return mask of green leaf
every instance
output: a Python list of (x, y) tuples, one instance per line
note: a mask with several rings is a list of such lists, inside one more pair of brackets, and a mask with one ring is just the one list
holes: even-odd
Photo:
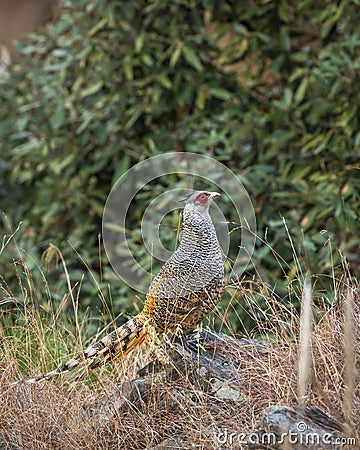
[(65, 113), (63, 105), (63, 100), (59, 98), (56, 109), (50, 120), (51, 127), (55, 130), (59, 129), (63, 123), (65, 118)]
[(280, 29), (280, 41), (283, 47), (288, 51), (291, 49), (291, 42), (289, 34), (288, 27), (286, 26), (282, 26)]
[(84, 111), (83, 114), (83, 120), (80, 126), (75, 131), (77, 135), (81, 134), (88, 126), (92, 119), (93, 115), (93, 114), (88, 111)]
[(170, 59), (170, 63), (169, 64), (170, 68), (174, 68), (178, 61), (181, 55), (183, 47), (183, 44), (179, 42), (172, 54)]
[(70, 153), (69, 155), (61, 159), (56, 159), (50, 162), (50, 167), (53, 172), (57, 175), (61, 175), (59, 174), (68, 166), (72, 163), (76, 156), (74, 153)]
[(161, 85), (167, 89), (170, 89), (172, 86), (172, 84), (169, 78), (164, 74), (160, 74), (157, 78), (157, 79)]
[(89, 31), (88, 36), (91, 37), (95, 35), (95, 34), (106, 26), (108, 22), (108, 18), (106, 17), (105, 17), (101, 20)]
[(135, 40), (135, 53), (140, 53), (142, 51), (144, 43), (145, 37), (145, 33), (141, 33)]
[(297, 89), (296, 90), (295, 95), (294, 97), (296, 102), (299, 103), (303, 100), (304, 96), (305, 96), (309, 81), (308, 78), (303, 78), (300, 83)]
[(202, 110), (205, 108), (206, 100), (206, 96), (205, 92), (201, 89), (200, 89), (197, 94), (196, 101), (195, 103), (197, 108), (201, 110)]
[(85, 89), (81, 91), (80, 95), (79, 96), (80, 98), (84, 98), (90, 95), (92, 95), (99, 91), (103, 86), (103, 82), (104, 81), (100, 80), (99, 81)]
[(143, 54), (145, 53), (141, 54), (140, 59), (141, 57), (141, 61), (143, 61), (146, 66), (151, 67), (153, 64), (153, 60), (151, 56), (147, 54)]
[(128, 121), (126, 122), (125, 126), (125, 130), (128, 131), (140, 117), (142, 115), (142, 111), (139, 109), (137, 109), (132, 112), (130, 117)]
[(185, 59), (193, 68), (199, 72), (202, 72), (203, 68), (199, 58), (194, 50), (190, 47), (188, 47), (184, 46), (182, 50)]
[(283, 22), (288, 23), (290, 20), (290, 8), (288, 3), (286, 2), (282, 2), (278, 7), (278, 12), (279, 16)]
[(129, 81), (133, 80), (133, 66), (132, 61), (128, 58), (126, 59), (125, 59), (123, 68), (125, 75), (126, 79)]
[(210, 87), (209, 90), (210, 93), (215, 97), (222, 100), (227, 100), (231, 98), (233, 94), (225, 89), (217, 87)]

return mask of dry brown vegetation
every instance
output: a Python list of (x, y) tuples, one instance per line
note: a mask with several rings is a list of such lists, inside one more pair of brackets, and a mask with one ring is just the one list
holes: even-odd
[[(23, 325), (3, 325), (1, 329), (0, 449), (89, 449), (196, 448), (200, 449), (241, 448), (238, 443), (222, 445), (221, 438), (225, 430), (236, 435), (254, 432), (265, 409), (274, 405), (296, 406), (303, 402), (305, 406), (322, 410), (343, 427), (344, 434), (359, 440), (360, 418), (359, 353), (360, 320), (358, 284), (345, 276), (335, 284), (336, 298), (332, 304), (319, 296), (311, 309), (314, 320), (313, 327), (305, 327), (305, 335), (300, 338), (307, 341), (311, 350), (310, 355), (299, 355), (299, 342), (300, 316), (296, 308), (282, 303), (271, 296), (265, 284), (258, 282), (250, 284), (244, 281), (229, 288), (233, 293), (232, 307), (238, 302), (254, 318), (258, 317), (256, 334), (264, 339), (258, 344), (248, 336), (241, 340), (226, 340), (216, 351), (229, 365), (228, 369), (233, 375), (227, 384), (212, 383), (208, 390), (196, 383), (186, 369), (174, 378), (157, 374), (150, 378), (152, 384), (144, 396), (129, 380), (137, 379), (137, 373), (153, 356), (154, 342), (144, 346), (119, 364), (101, 369), (92, 374), (84, 373), (80, 379), (70, 375), (50, 380), (39, 385), (11, 384), (13, 380), (21, 378), (25, 372), (34, 374), (53, 368), (59, 362), (58, 358), (64, 348), (70, 348), (74, 338), (61, 327), (56, 312), (48, 313), (46, 321), (30, 301), (23, 309)], [(306, 360), (310, 361), (306, 377), (298, 377), (298, 370)], [(256, 299), (260, 296), (267, 301), (266, 314), (258, 309)]]

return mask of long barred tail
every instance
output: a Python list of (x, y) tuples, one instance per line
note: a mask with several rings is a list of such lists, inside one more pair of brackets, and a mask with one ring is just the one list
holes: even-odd
[(76, 356), (54, 370), (42, 375), (33, 378), (20, 380), (12, 384), (25, 383), (37, 383), (65, 373), (70, 371), (77, 367), (84, 362), (88, 361), (88, 368), (93, 369), (111, 360), (120, 359), (130, 352), (136, 347), (142, 344), (148, 336), (148, 329), (147, 322), (141, 314), (131, 319), (97, 342), (89, 346), (83, 353)]

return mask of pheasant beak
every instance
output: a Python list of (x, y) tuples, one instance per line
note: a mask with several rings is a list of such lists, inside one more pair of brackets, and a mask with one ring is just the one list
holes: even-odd
[(221, 194), (217, 192), (210, 192), (209, 198), (212, 199), (215, 197), (220, 196), (221, 196)]

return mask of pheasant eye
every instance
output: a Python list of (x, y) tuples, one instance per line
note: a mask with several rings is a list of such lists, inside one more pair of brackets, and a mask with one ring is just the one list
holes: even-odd
[(207, 199), (208, 199), (208, 195), (204, 193), (197, 195), (196, 201), (198, 201), (203, 204), (206, 203)]

